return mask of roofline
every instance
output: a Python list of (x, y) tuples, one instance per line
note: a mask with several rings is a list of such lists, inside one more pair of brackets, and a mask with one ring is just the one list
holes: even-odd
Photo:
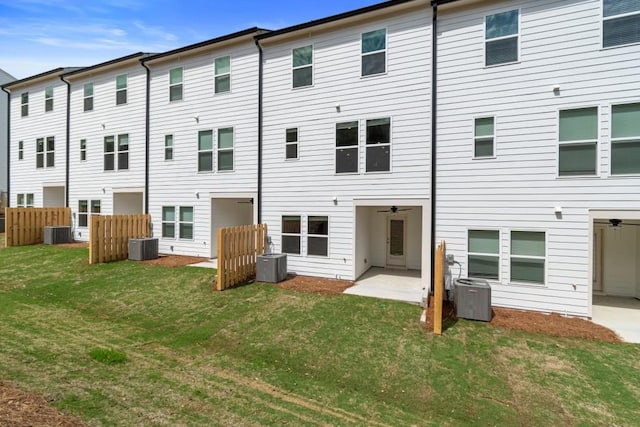
[(80, 75), (92, 71), (96, 69), (105, 67), (138, 58), (147, 56), (152, 54), (141, 52), (136, 53), (125, 56), (94, 65), (88, 67), (84, 67), (77, 70), (71, 71), (63, 74), (63, 77), (66, 77)]
[(74, 70), (80, 67), (61, 67), (51, 70), (18, 80), (6, 83), (1, 86), (0, 87), (5, 88), (9, 88), (16, 86), (20, 86), (25, 83), (36, 80), (51, 76), (54, 77), (64, 74), (65, 71)]
[(383, 2), (331, 16), (288, 27), (260, 35), (256, 36), (256, 40), (261, 40), (313, 27), (368, 13), (415, 1), (416, 0), (388, 0)]
[(257, 27), (253, 27), (244, 30), (222, 36), (175, 49), (165, 52), (152, 55), (142, 59), (141, 62), (149, 62), (197, 49), (220, 43), (234, 39), (250, 35), (260, 34), (264, 32), (268, 32), (271, 30), (264, 29)]

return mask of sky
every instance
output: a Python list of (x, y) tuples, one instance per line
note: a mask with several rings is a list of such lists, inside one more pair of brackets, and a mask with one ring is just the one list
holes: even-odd
[(383, 0), (151, 0), (0, 0), (0, 69), (20, 79), (61, 67), (89, 66), (137, 52), (162, 52), (253, 27), (275, 30), (382, 2)]

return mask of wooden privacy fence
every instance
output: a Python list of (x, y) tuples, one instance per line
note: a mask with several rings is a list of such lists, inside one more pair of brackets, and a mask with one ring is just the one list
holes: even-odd
[(434, 279), (434, 296), (433, 300), (434, 304), (434, 334), (438, 335), (442, 335), (443, 311), (444, 283), (444, 268), (446, 249), (445, 241), (441, 241), (436, 250), (435, 256)]
[(89, 263), (93, 264), (128, 259), (128, 240), (132, 239), (150, 237), (150, 231), (151, 217), (148, 213), (139, 215), (91, 215), (90, 219), (89, 238), (90, 242), (89, 249)]
[(44, 242), (44, 226), (71, 226), (71, 212), (70, 208), (61, 207), (63, 208), (5, 208), (5, 247), (36, 244)]
[(256, 276), (256, 262), (257, 256), (264, 253), (267, 230), (266, 224), (251, 225), (225, 228), (218, 229), (217, 249), (218, 259), (217, 279), (216, 288), (219, 291), (244, 283)]

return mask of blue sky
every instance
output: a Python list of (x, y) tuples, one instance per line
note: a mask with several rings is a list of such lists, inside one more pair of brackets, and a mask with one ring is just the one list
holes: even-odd
[(19, 79), (63, 66), (88, 66), (136, 52), (160, 52), (202, 41), (255, 26), (273, 30), (382, 2), (382, 0), (208, 0), (0, 0), (0, 68)]

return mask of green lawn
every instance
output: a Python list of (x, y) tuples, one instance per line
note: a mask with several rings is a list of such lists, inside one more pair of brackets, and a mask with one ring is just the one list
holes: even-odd
[(168, 268), (127, 262), (88, 266), (88, 250), (39, 246), (0, 249), (0, 377), (27, 391), (41, 393), (57, 407), (94, 425), (400, 425), (637, 425), (640, 415), (640, 346), (592, 342), (497, 330), (483, 323), (458, 321), (440, 338), (428, 334), (418, 325), (420, 307), (351, 296), (333, 297), (287, 291), (272, 285), (254, 284), (219, 293), (211, 291), (212, 270), (195, 268)]

